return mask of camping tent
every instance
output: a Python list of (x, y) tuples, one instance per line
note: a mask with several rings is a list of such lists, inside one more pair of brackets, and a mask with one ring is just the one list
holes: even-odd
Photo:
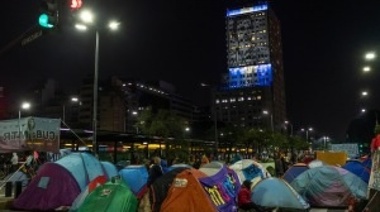
[(172, 166), (168, 167), (168, 171), (170, 171), (176, 168), (183, 167), (188, 168), (192, 168), (190, 165), (186, 164), (173, 164)]
[(115, 165), (107, 161), (101, 161), (101, 164), (107, 176), (107, 179), (110, 180), (114, 177), (119, 176), (118, 171)]
[(290, 167), (284, 174), (282, 178), (289, 183), (290, 183), (299, 175), (305, 171), (309, 169), (308, 165), (307, 165), (304, 163), (297, 163)]
[(350, 160), (346, 162), (346, 164), (341, 168), (343, 168), (349, 171), (359, 177), (365, 182), (368, 183), (370, 175), (370, 169), (366, 168), (363, 163), (357, 160)]
[(86, 187), (76, 198), (72, 204), (70, 208), (70, 211), (77, 211), (89, 194), (97, 187), (107, 182), (107, 177), (103, 176), (99, 176), (90, 182)]
[(147, 169), (145, 165), (131, 165), (126, 167), (119, 171), (119, 174), (123, 181), (131, 188), (132, 192), (136, 195), (146, 186), (147, 180), (149, 175)]
[(33, 210), (53, 210), (61, 206), (70, 206), (74, 200), (90, 181), (99, 176), (106, 176), (106, 173), (104, 172), (100, 162), (95, 157), (88, 153), (72, 153), (64, 157), (53, 163), (46, 163), (38, 170), (37, 174), (26, 188), (14, 202), (13, 204), (16, 209)]
[(77, 210), (79, 212), (86, 212), (90, 211), (95, 212), (97, 211), (102, 212), (132, 212), (137, 211), (138, 202), (136, 198), (128, 187), (124, 182), (120, 180), (116, 180), (115, 182), (108, 182), (95, 188), (95, 190), (91, 192)]
[(261, 164), (253, 160), (247, 159), (242, 159), (244, 160), (240, 160), (229, 166), (229, 168), (235, 171), (239, 179), (241, 185), (245, 180), (249, 180), (255, 184), (256, 183), (269, 174)]
[(258, 205), (271, 208), (274, 207), (304, 210), (309, 208), (310, 206), (287, 182), (282, 179), (272, 177), (261, 180), (252, 189), (252, 201)]
[(205, 212), (213, 212), (217, 211), (209, 196), (199, 181), (199, 178), (207, 177), (204, 173), (192, 168), (178, 167), (165, 174), (154, 182), (149, 189), (140, 202), (139, 211), (149, 212), (153, 211), (156, 212), (160, 211), (161, 212), (179, 211), (186, 212), (196, 212), (200, 211)]
[(337, 206), (344, 207), (348, 206), (349, 202), (352, 198), (365, 199), (367, 191), (367, 184), (358, 177), (345, 169), (333, 166), (322, 166), (320, 167), (312, 168), (305, 171), (292, 181), (291, 185), (311, 206), (326, 207), (333, 207)]
[(181, 167), (183, 168), (177, 168), (170, 171), (166, 173), (155, 181), (154, 182), (150, 187), (150, 196), (152, 211), (155, 212), (159, 212), (163, 201), (164, 201), (167, 195), (169, 189), (177, 174), (188, 168), (187, 168)]
[(3, 179), (4, 184), (6, 182), (12, 182), (14, 185), (17, 181), (21, 181), (23, 187), (27, 186), (28, 182), (29, 182), (29, 178), (28, 177), (24, 172), (20, 171), (16, 171), (16, 172), (10, 174)]
[(190, 169), (186, 169), (176, 175), (176, 176), (161, 207), (161, 212), (181, 211), (184, 212), (196, 212), (200, 211), (205, 212), (213, 212), (217, 210), (214, 205), (198, 180), (200, 178), (206, 177), (206, 175), (198, 170), (192, 168)]
[(232, 211), (236, 204), (235, 200), (239, 189), (240, 189), (240, 184), (239, 179), (235, 171), (231, 170), (221, 163), (217, 162), (212, 162), (202, 166), (199, 170), (204, 173), (209, 177), (204, 177), (199, 179), (199, 180), (210, 197), (212, 201), (219, 211)]

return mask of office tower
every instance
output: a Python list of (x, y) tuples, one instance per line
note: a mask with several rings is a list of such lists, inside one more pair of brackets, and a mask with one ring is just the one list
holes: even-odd
[(214, 93), (214, 113), (216, 113), (217, 120), (238, 127), (248, 127), (265, 128), (279, 131), (283, 126), (286, 116), (284, 78), (280, 24), (274, 12), (267, 3), (261, 3), (246, 7), (227, 10), (226, 17), (226, 32), (228, 72), (222, 76), (222, 85), (217, 88)]

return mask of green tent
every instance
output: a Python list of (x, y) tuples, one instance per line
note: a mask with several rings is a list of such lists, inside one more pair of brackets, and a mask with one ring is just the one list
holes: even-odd
[(130, 189), (125, 183), (120, 180), (116, 180), (115, 182), (108, 182), (103, 185), (99, 186), (87, 196), (82, 205), (78, 208), (77, 212), (89, 212), (87, 211), (96, 212), (96, 211), (103, 212), (116, 212), (114, 211), (121, 212), (123, 211), (128, 212), (132, 212), (137, 211), (138, 202), (136, 198)]

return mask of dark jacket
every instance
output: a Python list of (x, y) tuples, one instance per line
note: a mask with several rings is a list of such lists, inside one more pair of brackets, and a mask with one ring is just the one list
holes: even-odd
[(154, 181), (163, 175), (163, 171), (161, 166), (156, 164), (155, 164), (150, 168), (149, 173), (149, 175), (147, 183), (148, 187), (149, 186), (154, 183)]

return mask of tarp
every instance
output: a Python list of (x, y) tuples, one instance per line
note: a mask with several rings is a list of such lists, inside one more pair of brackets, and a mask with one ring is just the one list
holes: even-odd
[(103, 185), (97, 187), (94, 191), (89, 194), (77, 211), (80, 212), (131, 212), (137, 211), (137, 206), (138, 202), (136, 198), (126, 184), (122, 181), (117, 180), (114, 182), (108, 182)]
[(329, 152), (317, 151), (316, 154), (316, 159), (318, 159), (329, 165), (338, 166), (343, 166), (346, 162), (348, 156), (346, 152)]
[(60, 144), (60, 119), (41, 118), (35, 117), (26, 117), (24, 118), (0, 121), (0, 153), (6, 153), (19, 151), (34, 150), (46, 152), (53, 152), (58, 153)]
[(240, 183), (237, 174), (232, 170), (228, 168), (224, 165), (220, 163), (214, 162), (209, 163), (203, 166), (199, 170), (209, 176), (208, 177), (200, 178), (199, 180), (203, 186), (212, 201), (219, 211), (233, 211), (236, 204), (236, 198), (238, 191), (240, 188)]
[(132, 192), (136, 195), (146, 186), (147, 180), (149, 175), (147, 169), (145, 165), (129, 165), (119, 171), (119, 174), (123, 181), (131, 188)]
[(253, 160), (249, 159), (242, 159), (244, 160), (240, 160), (229, 166), (229, 168), (235, 171), (239, 179), (241, 185), (245, 180), (247, 180), (252, 181), (254, 185), (256, 183), (259, 181), (269, 175), (270, 175), (261, 164)]
[(89, 182), (100, 176), (107, 176), (103, 169), (100, 162), (95, 157), (88, 153), (72, 153), (64, 157), (54, 163), (46, 163), (38, 170), (37, 175), (33, 178), (31, 182), (21, 194), (14, 202), (14, 207), (18, 209), (31, 210), (53, 210), (61, 206), (70, 206), (75, 199), (86, 187)]
[(252, 201), (258, 205), (265, 207), (277, 207), (282, 208), (297, 209), (304, 210), (309, 208), (310, 206), (287, 182), (282, 179), (272, 177), (261, 180), (252, 189), (252, 196), (251, 194)]
[(303, 163), (297, 163), (289, 168), (284, 174), (282, 178), (289, 183), (290, 183), (298, 176), (305, 171), (309, 169), (308, 165), (307, 165)]
[(343, 168), (349, 171), (359, 177), (365, 182), (367, 183), (369, 182), (370, 172), (371, 170), (365, 167), (363, 163), (361, 161), (355, 160), (350, 160), (341, 168)]
[(323, 166), (319, 167), (313, 168), (304, 172), (292, 181), (291, 185), (311, 206), (326, 207), (334, 207), (341, 206), (345, 207), (349, 205), (349, 201), (353, 198), (362, 199), (366, 199), (367, 189), (367, 184), (358, 177), (345, 169), (333, 166)]

